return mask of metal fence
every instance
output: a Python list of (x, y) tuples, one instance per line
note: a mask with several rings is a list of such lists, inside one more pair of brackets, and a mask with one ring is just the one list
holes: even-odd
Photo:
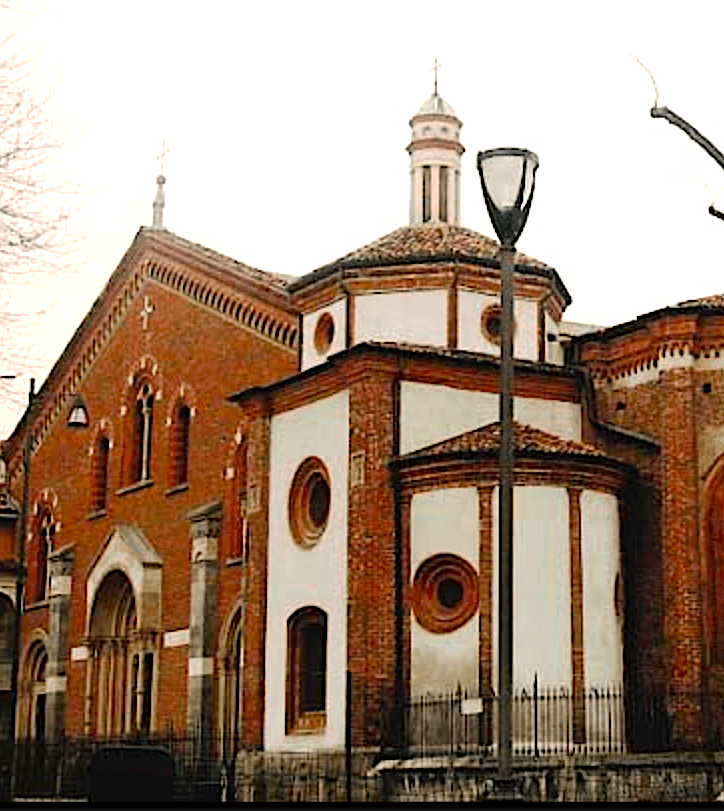
[[(628, 750), (624, 692), (622, 686), (591, 687), (584, 692), (573, 694), (569, 689), (549, 686), (540, 688), (535, 681), (531, 689), (515, 692), (512, 702), (511, 735), (514, 756), (534, 756), (582, 753), (622, 753)], [(497, 740), (499, 700), (494, 696), (483, 698), (459, 691), (443, 696), (424, 695), (407, 700), (404, 710), (402, 748), (410, 754), (467, 753), (493, 757), (497, 755)]]
[[(109, 747), (126, 753), (133, 747), (151, 754), (167, 753), (173, 761), (173, 802), (213, 803), (217, 802), (356, 801), (375, 801), (379, 797), (380, 777), (370, 768), (379, 755), (379, 750), (369, 750), (350, 757), (344, 752), (309, 751), (297, 753), (274, 753), (240, 749), (223, 757), (220, 739), (207, 740), (168, 732), (162, 735), (106, 739), (96, 738), (67, 738), (55, 744), (23, 740), (0, 752), (0, 780), (3, 802), (15, 797), (58, 799), (92, 799), (92, 761), (95, 754)], [(141, 756), (132, 759), (137, 769), (140, 763), (147, 788), (146, 801), (152, 803), (157, 800), (152, 771), (156, 758), (148, 757), (146, 769)], [(117, 800), (123, 803), (125, 790), (134, 803), (139, 801), (138, 786), (119, 785)]]
[[(484, 763), (497, 758), (498, 701), (495, 696), (482, 697), (459, 690), (451, 694), (419, 696), (392, 706), (386, 700), (373, 725), (371, 716), (365, 719), (382, 736), (379, 745), (364, 751), (273, 753), (236, 748), (229, 752), (229, 742), (170, 732), (129, 739), (68, 738), (52, 745), (28, 740), (0, 747), (0, 789), (7, 800), (12, 773), (14, 796), (80, 798), (89, 797), (91, 760), (98, 750), (108, 746), (158, 747), (173, 759), (173, 796), (175, 801), (248, 801), (329, 800), (338, 802), (350, 798), (363, 802), (379, 796), (379, 773), (372, 767), (381, 760), (414, 758), (429, 755), (475, 755)], [(514, 756), (532, 760), (550, 755), (598, 754), (667, 751), (673, 742), (671, 708), (677, 704), (671, 696), (632, 700), (620, 686), (590, 687), (584, 692), (572, 693), (570, 689), (538, 685), (536, 679), (529, 689), (516, 692), (513, 697), (511, 734)], [(679, 705), (703, 707), (701, 695), (679, 696)], [(724, 742), (713, 738), (706, 744), (713, 750), (724, 748)], [(724, 706), (722, 702), (722, 726), (724, 730)]]
[(174, 762), (173, 796), (176, 801), (201, 801), (212, 802), (224, 799), (233, 789), (234, 759), (226, 761), (218, 756), (216, 742), (202, 742), (197, 738), (169, 732), (161, 735), (126, 738), (65, 738), (54, 744), (35, 741), (19, 741), (5, 757), (5, 772), (10, 771), (13, 777), (11, 790), (14, 796), (39, 797), (87, 798), (90, 793), (91, 762), (95, 753), (107, 747), (134, 747), (160, 750), (168, 753)]

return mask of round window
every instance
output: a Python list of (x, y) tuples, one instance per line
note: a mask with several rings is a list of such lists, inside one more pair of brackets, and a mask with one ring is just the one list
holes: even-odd
[[(498, 304), (493, 304), (483, 309), (481, 316), (481, 330), (484, 337), (489, 341), (499, 345), (501, 342), (502, 328), (502, 307)], [(515, 322), (513, 325), (513, 332), (515, 329)]]
[(323, 313), (318, 319), (314, 335), (314, 342), (315, 348), (318, 354), (324, 354), (328, 352), (334, 339), (335, 329), (335, 325), (332, 316), (328, 313)]
[(329, 516), (331, 500), (331, 495), (328, 471), (321, 460), (315, 457), (309, 457), (298, 467), (293, 479), (289, 499), (289, 522), (294, 540), (301, 546), (308, 549), (317, 543), (325, 530)]
[(433, 556), (427, 559), (419, 566), (414, 578), (412, 593), (412, 604), (417, 621), (427, 630), (433, 633), (445, 633), (458, 629), (468, 622), (477, 611), (479, 599), (479, 582), (477, 572), (469, 563), (459, 556), (445, 553)]

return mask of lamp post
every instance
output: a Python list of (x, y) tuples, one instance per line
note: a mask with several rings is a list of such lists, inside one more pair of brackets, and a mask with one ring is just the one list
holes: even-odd
[(514, 458), (513, 411), (513, 354), (514, 246), (526, 223), (533, 195), (535, 175), (539, 163), (537, 155), (527, 150), (514, 148), (500, 148), (477, 153), (477, 164), (486, 206), (494, 229), (500, 241), (499, 259), (501, 270), (501, 340), (499, 495), (498, 527), (499, 559), (498, 665), (499, 688), (498, 738), (499, 780), (501, 793), (509, 798), (512, 794), (511, 743), (513, 645), (513, 484)]

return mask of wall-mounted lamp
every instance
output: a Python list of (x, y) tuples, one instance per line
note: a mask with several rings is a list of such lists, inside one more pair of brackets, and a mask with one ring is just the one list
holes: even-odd
[(70, 410), (67, 421), (67, 426), (73, 428), (80, 428), (87, 427), (89, 423), (88, 411), (83, 399), (80, 395), (76, 395)]

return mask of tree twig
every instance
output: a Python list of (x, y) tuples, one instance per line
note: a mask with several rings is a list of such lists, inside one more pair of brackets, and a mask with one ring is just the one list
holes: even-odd
[(655, 79), (653, 75), (643, 63), (634, 54), (630, 54), (639, 64), (646, 72), (649, 76), (654, 86), (655, 93), (654, 108), (658, 107), (659, 94)]

